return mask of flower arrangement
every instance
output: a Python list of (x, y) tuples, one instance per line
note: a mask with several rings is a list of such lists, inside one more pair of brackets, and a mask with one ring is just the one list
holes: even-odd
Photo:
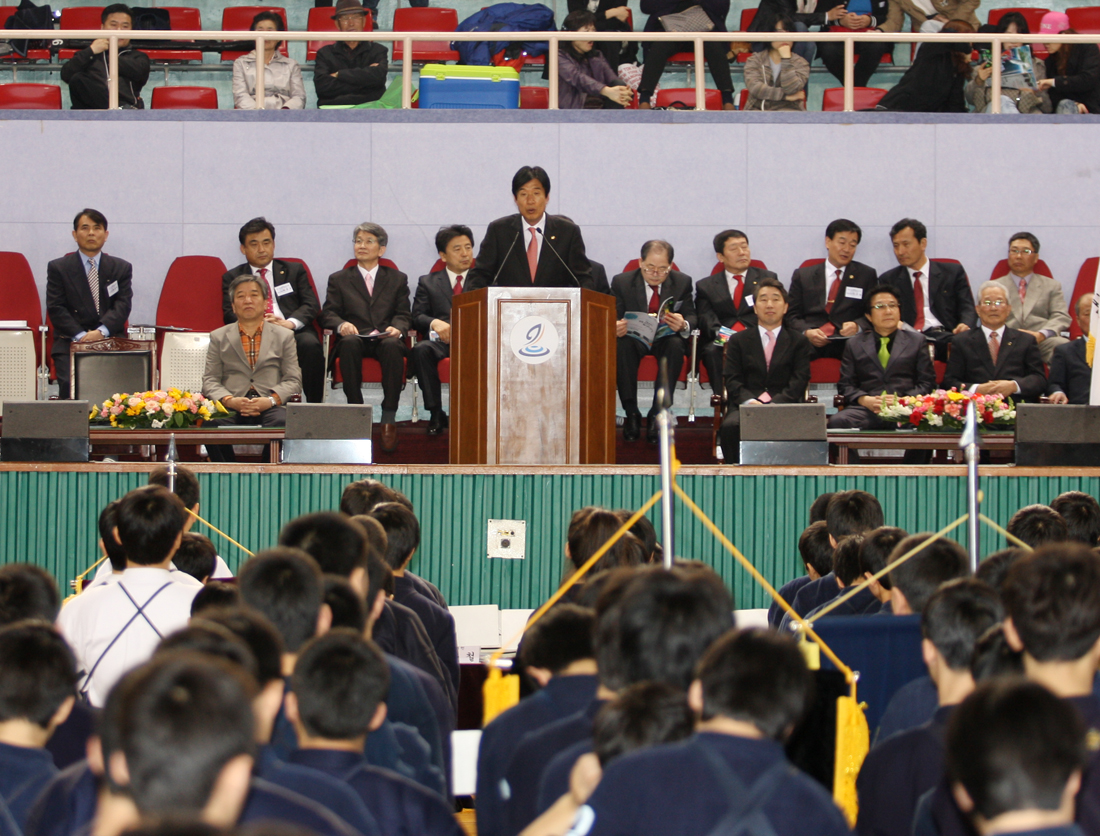
[(93, 422), (108, 422), (113, 427), (132, 429), (163, 428), (177, 429), (191, 427), (197, 427), (217, 413), (227, 414), (225, 408), (218, 402), (210, 400), (200, 394), (183, 391), (177, 388), (171, 388), (166, 391), (160, 390), (129, 394), (116, 394), (92, 410), (88, 418)]
[(954, 388), (948, 390), (937, 390), (925, 396), (895, 397), (884, 394), (884, 401), (880, 416), (883, 420), (909, 424), (921, 431), (963, 430), (969, 404), (977, 409), (978, 429), (1010, 428), (1014, 426), (1016, 415), (1015, 404), (1011, 398), (1006, 400), (1003, 395), (987, 395), (959, 392)]

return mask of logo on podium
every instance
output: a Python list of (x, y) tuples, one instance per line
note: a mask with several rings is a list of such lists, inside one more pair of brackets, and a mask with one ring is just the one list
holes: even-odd
[(517, 322), (510, 332), (509, 340), (512, 351), (522, 362), (533, 365), (547, 362), (557, 351), (559, 344), (559, 336), (556, 328), (552, 322), (543, 316), (527, 316)]

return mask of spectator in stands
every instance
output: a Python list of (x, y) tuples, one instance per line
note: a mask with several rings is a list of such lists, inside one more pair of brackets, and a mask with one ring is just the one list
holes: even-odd
[[(897, 527), (882, 526), (866, 533), (859, 555), (859, 562), (862, 575), (860, 581), (869, 580), (887, 566), (896, 546), (908, 536), (907, 532)], [(888, 573), (870, 581), (868, 588), (880, 603), (877, 613), (892, 614), (890, 577)]]
[(933, 535), (922, 532), (906, 538), (896, 546), (887, 562), (891, 562), (927, 542), (915, 555), (890, 571), (892, 611), (897, 616), (921, 613), (930, 598), (944, 582), (969, 576), (969, 559), (965, 550), (955, 541), (943, 538), (929, 542)]
[[(585, 0), (567, 0), (567, 10), (569, 14), (581, 10), (590, 11), (594, 16), (595, 32), (632, 32), (632, 15), (629, 6), (621, 0), (598, 0), (594, 8), (592, 3)], [(636, 64), (638, 46), (637, 42), (630, 42), (625, 45), (623, 41), (601, 41), (595, 43), (594, 48), (602, 53), (611, 69), (617, 69), (622, 64)]]
[[(797, 577), (782, 586), (778, 591), (780, 596), (790, 604), (799, 590), (807, 584), (820, 578), (832, 571), (834, 548), (829, 536), (827, 526), (823, 519), (810, 524), (799, 537), (798, 546), (800, 557), (800, 564), (806, 574)], [(771, 626), (778, 628), (786, 611), (773, 601), (768, 610), (768, 621)]]
[[(319, 107), (334, 105), (356, 105), (380, 99), (387, 86), (388, 54), (385, 44), (379, 42), (348, 40), (326, 45), (316, 52), (314, 79)], [(369, 11), (357, 0), (338, 0), (332, 18), (341, 32), (355, 33), (364, 31)]]
[(1008, 326), (1029, 333), (1038, 343), (1043, 362), (1049, 364), (1056, 348), (1068, 342), (1060, 333), (1069, 328), (1070, 320), (1061, 285), (1057, 280), (1034, 272), (1039, 256), (1039, 240), (1030, 232), (1019, 232), (1010, 238), (1007, 263), (1010, 273), (993, 281), (1005, 288), (1010, 306), (1010, 311), (1007, 321)]
[[(795, 46), (791, 41), (778, 40), (772, 42), (767, 50), (755, 51), (744, 65), (745, 85), (749, 92), (744, 110), (785, 110), (802, 111), (806, 109), (806, 87), (811, 67), (805, 58), (794, 52)], [(795, 22), (785, 15), (776, 19), (774, 32), (797, 32)]]
[[(97, 38), (87, 47), (80, 50), (64, 64), (61, 70), (61, 78), (69, 87), (72, 109), (109, 109), (109, 38)], [(120, 38), (118, 42), (118, 104), (121, 109), (144, 109), (144, 103), (140, 94), (150, 74), (150, 59), (146, 54), (130, 47), (130, 40)], [(104, 6), (101, 16), (101, 30), (133, 30), (133, 14), (130, 8), (121, 2)]]
[(1034, 549), (1045, 544), (1063, 542), (1069, 540), (1069, 531), (1066, 522), (1057, 511), (1048, 506), (1040, 504), (1032, 504), (1018, 510), (1012, 517), (1006, 527), (1008, 532)]
[(822, 264), (799, 267), (793, 274), (789, 288), (790, 304), (787, 323), (807, 336), (814, 348), (813, 359), (822, 357), (841, 358), (846, 341), (841, 337), (851, 337), (871, 326), (865, 315), (866, 294), (876, 283), (876, 270), (853, 260), (862, 237), (862, 231), (858, 225), (848, 219), (837, 219), (829, 223), (825, 233), (826, 258)]
[[(893, 11), (899, 0), (851, 0), (846, 5), (846, 13), (828, 28), (833, 32), (856, 31), (898, 32), (901, 28), (902, 16)], [(893, 53), (894, 43), (858, 41), (854, 45), (854, 53), (858, 60), (853, 69), (853, 79), (855, 87), (866, 87), (884, 55)], [(827, 69), (843, 84), (845, 76), (844, 55), (844, 43), (837, 41), (817, 44), (817, 51)]]
[[(799, 3), (794, 0), (762, 0), (746, 31), (757, 33), (776, 31), (777, 21), (781, 18), (787, 18), (793, 22), (791, 27), (783, 31), (807, 32), (810, 27), (817, 26), (823, 31), (830, 25), (842, 19), (847, 11), (845, 3), (829, 6), (830, 0), (812, 0), (808, 2)], [(808, 64), (812, 64), (816, 51), (816, 45), (812, 42), (801, 42), (793, 45), (792, 52), (805, 60)], [(754, 42), (751, 47), (754, 54), (768, 49), (768, 44), (763, 42)]]
[[(616, 76), (616, 72), (608, 62), (602, 51), (595, 49), (595, 41), (574, 40), (561, 42), (559, 50), (559, 109), (621, 109), (632, 104), (634, 91)], [(569, 12), (563, 23), (563, 30), (574, 32), (596, 32), (596, 17), (587, 10)]]
[[(267, 39), (264, 44), (264, 98), (263, 109), (304, 109), (306, 96), (300, 68), (297, 62), (281, 53), (280, 48), (284, 42), (274, 39)], [(232, 88), (235, 109), (261, 109), (255, 98), (258, 59), (255, 50), (234, 60)], [(282, 15), (272, 11), (262, 11), (255, 16), (250, 27), (252, 31), (274, 32), (287, 30)]]
[[(1024, 73), (1012, 73), (1002, 76), (1001, 113), (1049, 113), (1052, 109), (1048, 93), (1029, 86), (1031, 82)], [(978, 112), (990, 112), (989, 93), (993, 73), (992, 54), (986, 60), (979, 63), (964, 89), (965, 100)], [(1020, 12), (1009, 12), (1001, 17), (996, 26), (986, 25), (979, 27), (978, 32), (985, 35), (994, 32), (1004, 34), (1031, 34), (1027, 21)], [(1002, 56), (1008, 56), (1012, 50), (1020, 50), (1031, 62), (1034, 80), (1042, 80), (1046, 73), (1044, 59), (1035, 57), (1030, 45), (1017, 42), (1002, 42)], [(990, 53), (992, 43), (976, 43), (975, 47), (984, 47), (984, 53)]]
[(1068, 539), (1094, 547), (1100, 543), (1100, 505), (1094, 497), (1081, 491), (1066, 491), (1055, 498), (1050, 505), (1066, 522)]
[[(960, 20), (968, 23), (974, 31), (980, 24), (975, 12), (980, 4), (980, 0), (897, 0), (890, 7), (888, 20), (898, 25), (888, 31), (901, 31), (905, 16), (909, 18), (912, 30), (927, 33), (941, 32), (950, 20)], [(926, 45), (918, 45), (920, 49)]]
[(997, 394), (1013, 398), (1016, 402), (1037, 400), (1046, 388), (1046, 379), (1039, 349), (1031, 332), (1006, 327), (1010, 309), (1005, 286), (998, 282), (986, 282), (979, 290), (977, 311), (981, 326), (954, 338), (943, 381), (943, 388), (969, 389), (976, 385), (979, 394)]
[[(912, 112), (955, 113), (968, 113), (963, 88), (972, 73), (970, 62), (972, 47), (970, 43), (934, 43), (922, 45), (909, 68), (895, 86), (886, 93), (876, 106), (877, 110)], [(974, 27), (965, 20), (950, 20), (942, 28), (943, 33), (974, 33)]]
[[(640, 109), (649, 109), (651, 99), (668, 61), (675, 53), (692, 50), (691, 42), (660, 41), (643, 43), (644, 60), (638, 92)], [(684, 11), (687, 6), (677, 0), (642, 0), (641, 11), (649, 16), (644, 27), (645, 32), (659, 32), (672, 31), (689, 33), (697, 30), (698, 22), (682, 19), (677, 21), (667, 20), (668, 16)], [(734, 110), (733, 85), (726, 53), (728, 44), (718, 41), (704, 42), (704, 52), (708, 69), (721, 95), (723, 109)], [(709, 32), (726, 32), (726, 19), (730, 7), (729, 0), (702, 0), (697, 4), (713, 26)]]
[[(1059, 114), (1100, 113), (1100, 50), (1095, 43), (1073, 44), (1047, 43), (1046, 47), (1050, 55), (1045, 60), (1048, 77), (1038, 81), (1039, 89), (1048, 91), (1054, 111)], [(1041, 19), (1040, 34), (1078, 34), (1069, 25), (1069, 17), (1063, 12), (1049, 12)]]
[[(641, 415), (638, 405), (638, 370), (643, 357), (653, 355), (658, 363), (666, 359), (670, 384), (667, 395), (670, 401), (674, 398), (675, 383), (683, 366), (688, 336), (696, 323), (692, 277), (672, 268), (674, 249), (666, 240), (653, 239), (642, 245), (638, 267), (634, 271), (615, 276), (610, 286), (616, 299), (617, 375), (618, 392), (626, 417), (623, 426), (623, 439), (629, 441), (638, 440), (641, 426)], [(648, 342), (628, 334), (627, 312), (660, 316), (657, 331)], [(656, 416), (661, 407), (657, 400), (659, 389), (655, 386), (653, 402), (648, 414), (647, 441), (655, 444), (658, 438)]]
[(740, 421), (740, 407), (752, 405), (803, 403), (809, 382), (811, 346), (807, 338), (793, 329), (783, 327), (783, 320), (788, 310), (787, 292), (776, 278), (764, 278), (759, 281), (753, 293), (756, 326), (732, 335), (724, 348), (724, 386), (728, 407), (720, 428), (720, 436), (723, 455), (727, 463), (739, 463)]
[(1094, 293), (1084, 293), (1078, 299), (1075, 308), (1075, 317), (1082, 334), (1079, 338), (1055, 349), (1051, 362), (1047, 393), (1052, 404), (1088, 404), (1090, 400), (1092, 372), (1086, 358), (1087, 347), (1090, 330)]

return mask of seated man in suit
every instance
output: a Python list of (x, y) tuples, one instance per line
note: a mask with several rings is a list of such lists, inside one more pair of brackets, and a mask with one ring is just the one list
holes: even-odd
[(763, 279), (777, 279), (774, 273), (751, 266), (751, 252), (747, 235), (739, 230), (728, 229), (714, 237), (714, 249), (725, 270), (701, 280), (696, 287), (696, 309), (702, 332), (703, 347), (701, 351), (701, 359), (714, 392), (721, 393), (724, 345), (717, 342), (721, 328), (726, 327), (738, 332), (752, 328), (758, 321), (753, 307), (756, 290)]
[(1075, 308), (1076, 319), (1082, 334), (1078, 339), (1059, 347), (1055, 350), (1051, 364), (1047, 392), (1051, 403), (1060, 404), (1066, 403), (1087, 405), (1090, 401), (1092, 371), (1086, 359), (1086, 351), (1091, 322), (1091, 315), (1094, 293), (1084, 293), (1078, 299)]
[(884, 395), (913, 396), (928, 394), (936, 387), (936, 376), (923, 334), (910, 330), (900, 330), (900, 304), (897, 291), (890, 285), (881, 284), (872, 288), (868, 297), (867, 312), (872, 328), (848, 340), (844, 351), (838, 388), (846, 405), (841, 411), (829, 418), (828, 427), (844, 429), (885, 429), (895, 426), (882, 420), (879, 415), (883, 405)]
[(739, 406), (743, 404), (802, 403), (810, 377), (810, 344), (807, 338), (782, 324), (788, 308), (787, 293), (778, 280), (773, 277), (760, 279), (754, 291), (755, 303), (751, 306), (755, 312), (756, 325), (731, 336), (725, 347), (724, 385), (729, 407), (720, 429), (721, 445), (726, 463), (739, 463)]
[(877, 283), (874, 269), (853, 260), (862, 236), (860, 227), (848, 219), (836, 219), (827, 226), (825, 237), (827, 257), (823, 264), (799, 268), (794, 272), (790, 286), (790, 306), (788, 324), (808, 338), (814, 348), (811, 360), (822, 357), (841, 358), (846, 341), (836, 337), (851, 337), (869, 327), (864, 311), (867, 304), (867, 291)]
[(451, 304), (453, 296), (461, 293), (473, 260), (473, 234), (469, 227), (462, 225), (454, 225), (440, 228), (436, 235), (437, 252), (444, 263), (444, 269), (419, 277), (412, 307), (413, 326), (419, 331), (420, 339), (410, 352), (410, 363), (415, 371), (424, 399), (424, 406), (431, 414), (427, 434), (437, 435), (448, 427), (448, 417), (442, 407), (438, 363), (450, 354), (451, 330)]
[(241, 243), (241, 254), (247, 259), (222, 276), (222, 315), (227, 325), (237, 321), (229, 291), (230, 284), (239, 276), (257, 276), (267, 287), (267, 306), (263, 320), (293, 333), (298, 353), (298, 366), (302, 371), (302, 393), (310, 403), (321, 403), (325, 398), (325, 355), (312, 322), (322, 310), (305, 268), (300, 264), (275, 258), (275, 226), (265, 218), (254, 218), (243, 226), (237, 236)]
[(968, 277), (962, 265), (930, 261), (926, 256), (927, 230), (923, 222), (905, 217), (890, 229), (890, 236), (899, 266), (879, 275), (879, 281), (894, 286), (900, 300), (902, 322), (936, 340), (936, 359), (946, 360), (947, 346), (953, 335), (967, 331), (977, 323), (973, 298)]
[(465, 290), (473, 290), (488, 286), (543, 287), (592, 287), (591, 271), (580, 229), (565, 217), (546, 214), (551, 187), (549, 175), (539, 166), (524, 166), (512, 178), (512, 193), (519, 213), (494, 220), (489, 224)]
[[(636, 440), (640, 435), (641, 419), (637, 397), (638, 371), (642, 358), (652, 353), (657, 360), (667, 359), (670, 384), (669, 398), (674, 397), (675, 382), (679, 377), (685, 355), (686, 340), (695, 324), (695, 311), (692, 299), (692, 278), (670, 268), (675, 255), (672, 245), (662, 240), (649, 240), (642, 246), (639, 267), (631, 272), (617, 275), (612, 279), (611, 290), (616, 299), (617, 315), (616, 329), (617, 345), (617, 389), (626, 416), (623, 428), (623, 438), (627, 441)], [(655, 318), (662, 308), (666, 308), (652, 346), (627, 334), (626, 312), (647, 312)], [(648, 415), (647, 441), (657, 442), (657, 423), (654, 419), (660, 408), (655, 387), (653, 404)], [(662, 326), (667, 326), (667, 331), (662, 334)]]
[(406, 274), (378, 263), (388, 244), (388, 235), (380, 225), (367, 222), (354, 227), (353, 236), (356, 265), (330, 275), (322, 315), (324, 327), (337, 332), (336, 354), (348, 403), (362, 404), (362, 362), (364, 358), (378, 359), (382, 369), (381, 439), (384, 452), (393, 452), (397, 447), (396, 415), (402, 387), (403, 363), (407, 350), (404, 339), (411, 324), (408, 282)]
[(1005, 327), (1010, 315), (1009, 293), (1000, 281), (984, 283), (979, 290), (977, 310), (981, 326), (954, 339), (942, 386), (963, 391), (977, 384), (978, 394), (999, 394), (1017, 401), (1036, 401), (1046, 390), (1046, 375), (1035, 338), (1028, 332)]
[(47, 269), (46, 307), (54, 338), (51, 354), (54, 360), (58, 385), (58, 398), (70, 398), (70, 346), (72, 342), (93, 342), (121, 334), (131, 309), (132, 293), (132, 267), (130, 263), (103, 253), (103, 248), (109, 236), (107, 218), (95, 209), (84, 209), (74, 218), (72, 235), (79, 251), (49, 262)]
[(1061, 284), (1056, 280), (1033, 272), (1039, 257), (1039, 240), (1030, 232), (1019, 232), (1010, 238), (1008, 258), (1009, 274), (994, 280), (1005, 288), (1011, 308), (1006, 324), (1010, 328), (1019, 330), (1032, 336), (1038, 344), (1043, 363), (1050, 363), (1055, 349), (1069, 341), (1060, 334), (1070, 327), (1070, 319)]

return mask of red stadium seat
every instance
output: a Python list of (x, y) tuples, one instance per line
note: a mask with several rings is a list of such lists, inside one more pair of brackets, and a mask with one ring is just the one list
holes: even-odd
[[(309, 9), (307, 24), (307, 31), (324, 32), (335, 32), (339, 31), (333, 18), (333, 6), (322, 6)], [(307, 42), (307, 48), (306, 61), (314, 61), (318, 50), (336, 42), (332, 40), (312, 40)], [(373, 31), (373, 19), (371, 12), (367, 9), (364, 31), (368, 32)]]
[(839, 382), (841, 363), (840, 359), (830, 358), (820, 358), (811, 361), (811, 373), (810, 382), (820, 384), (835, 383)]
[[(63, 30), (97, 30), (101, 28), (101, 16), (104, 6), (69, 6), (61, 9), (59, 28)], [(71, 48), (58, 50), (58, 59), (63, 62), (69, 60), (79, 50)]]
[[(9, 61), (36, 61), (40, 60), (49, 61), (50, 57), (50, 53), (49, 49), (30, 49), (25, 58), (13, 53), (0, 60)], [(18, 6), (0, 6), (0, 29), (5, 28), (7, 20), (15, 14), (18, 9)]]
[[(855, 110), (874, 108), (886, 93), (885, 89), (877, 88), (855, 87), (853, 106)], [(844, 88), (829, 88), (823, 91), (822, 111), (829, 112), (839, 112), (844, 110)]]
[(156, 316), (156, 325), (169, 326), (203, 332), (208, 332), (224, 325), (222, 302), (222, 277), (226, 271), (226, 266), (220, 258), (211, 256), (194, 255), (177, 257), (170, 266), (161, 290)]
[[(662, 88), (657, 93), (657, 107), (667, 107), (676, 102), (680, 102), (692, 109), (696, 106), (696, 89), (692, 88)], [(722, 110), (721, 93), (715, 89), (706, 89), (705, 94), (705, 110)]]
[[(196, 7), (160, 7), (168, 12), (170, 20), (170, 29), (178, 31), (202, 31), (201, 11)], [(202, 49), (187, 49), (167, 48), (165, 49), (142, 49), (152, 61), (164, 62), (181, 61), (203, 61)]]
[(547, 87), (535, 86), (520, 86), (520, 109), (548, 109), (549, 105), (549, 90)]
[(1070, 7), (1065, 10), (1069, 18), (1070, 27), (1081, 34), (1100, 34), (1100, 7), (1095, 6), (1087, 7)]
[(30, 83), (12, 83), (0, 85), (0, 109), (10, 110), (17, 109), (50, 110), (60, 110), (62, 106), (61, 88), (57, 85)]
[[(249, 31), (254, 17), (262, 11), (271, 11), (280, 15), (286, 26), (286, 12), (284, 7), (262, 6), (228, 6), (223, 9), (221, 28), (224, 31)], [(249, 51), (221, 51), (221, 61), (233, 61), (237, 58), (247, 54)], [(280, 49), (283, 55), (288, 56), (287, 43), (284, 41)], [(248, 36), (242, 35), (240, 40), (246, 40)]]
[(1092, 294), (1094, 291), (1097, 273), (1100, 266), (1100, 258), (1090, 257), (1081, 265), (1071, 296), (1067, 300), (1071, 321), (1069, 332), (1069, 339), (1075, 339), (1083, 334), (1078, 326), (1076, 318), (1076, 301), (1084, 294)]
[(28, 328), (32, 330), (36, 354), (36, 362), (41, 363), (41, 344), (38, 328), (43, 324), (42, 304), (31, 268), (25, 256), (17, 252), (0, 252), (0, 273), (4, 278), (4, 292), (0, 297), (0, 319), (12, 321), (26, 321)]
[[(757, 8), (746, 8), (741, 11), (739, 32), (747, 32), (751, 23), (755, 17), (757, 12)], [(746, 63), (749, 58), (753, 54), (750, 52), (737, 53), (736, 59), (737, 63)]]
[[(455, 9), (435, 7), (427, 7), (405, 8), (394, 9), (393, 32), (456, 31), (458, 23), (458, 15)], [(413, 41), (411, 60), (415, 62), (432, 62), (436, 63), (459, 60), (459, 53), (451, 49), (448, 41)], [(403, 60), (403, 43), (399, 41), (393, 44), (393, 57), (395, 61)]]
[(218, 98), (216, 88), (210, 87), (180, 86), (158, 87), (152, 89), (151, 104), (151, 109), (218, 109)]
[[(991, 9), (988, 14), (988, 23), (997, 24), (1004, 15), (1011, 12), (1020, 13), (1026, 19), (1030, 33), (1035, 34), (1039, 32), (1042, 17), (1051, 9), (1035, 7), (1007, 7), (1003, 8)], [(1041, 58), (1046, 58), (1049, 54), (1043, 44), (1037, 42), (1031, 44), (1032, 51), (1035, 56)]]
[(749, 98), (749, 92), (747, 87), (743, 87), (740, 92), (738, 103), (738, 110), (744, 111)]

